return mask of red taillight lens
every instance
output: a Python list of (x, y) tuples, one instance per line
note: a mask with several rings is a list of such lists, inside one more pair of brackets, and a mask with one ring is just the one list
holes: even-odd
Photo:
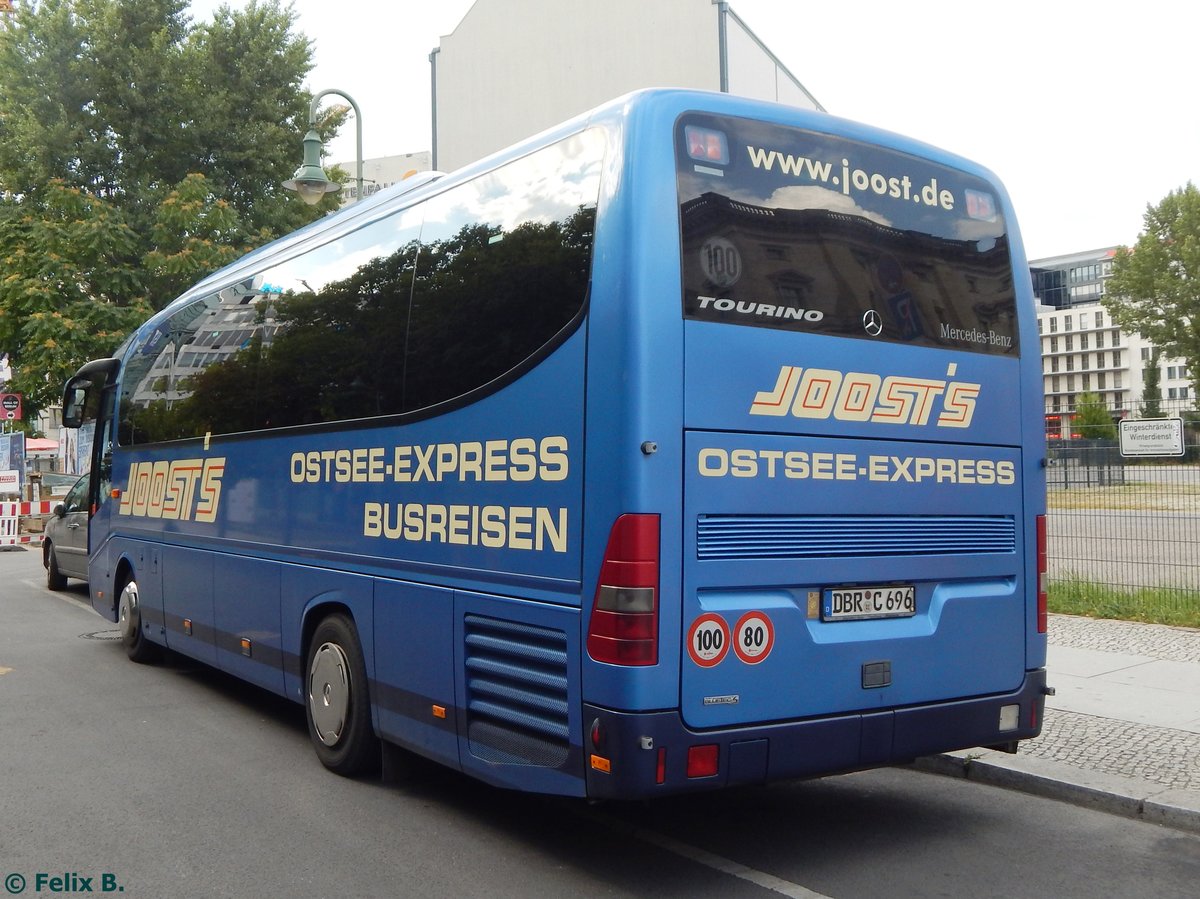
[(628, 514), (619, 517), (611, 529), (592, 609), (587, 640), (588, 655), (596, 661), (625, 666), (647, 666), (657, 664), (658, 624), (659, 523), (658, 515)]
[(1037, 566), (1037, 627), (1038, 633), (1046, 633), (1048, 628), (1048, 613), (1047, 590), (1048, 569), (1047, 554), (1047, 531), (1045, 515), (1037, 515), (1036, 520)]
[(685, 129), (685, 137), (688, 154), (692, 159), (726, 165), (729, 161), (728, 141), (725, 133), (717, 130), (688, 125)]
[(719, 746), (715, 744), (708, 744), (689, 747), (687, 762), (687, 778), (694, 778), (715, 776), (719, 769)]

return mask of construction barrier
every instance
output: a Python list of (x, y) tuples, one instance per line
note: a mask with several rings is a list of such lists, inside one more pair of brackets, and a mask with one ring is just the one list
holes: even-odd
[(42, 533), (23, 533), (22, 521), (52, 515), (55, 502), (0, 502), (0, 545), (33, 544), (41, 544), (43, 537)]

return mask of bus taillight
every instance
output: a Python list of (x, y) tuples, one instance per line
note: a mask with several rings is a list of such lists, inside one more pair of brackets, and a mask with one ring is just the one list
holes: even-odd
[(685, 138), (688, 154), (694, 160), (722, 165), (727, 165), (730, 161), (727, 138), (725, 133), (717, 130), (688, 125), (685, 129)]
[(647, 666), (657, 664), (658, 622), (659, 516), (646, 514), (625, 514), (618, 518), (611, 529), (593, 605), (587, 640), (588, 655), (596, 661), (625, 666)]
[(1048, 605), (1047, 598), (1048, 559), (1046, 515), (1037, 515), (1036, 520), (1037, 584), (1037, 627), (1038, 633), (1046, 633), (1048, 628)]

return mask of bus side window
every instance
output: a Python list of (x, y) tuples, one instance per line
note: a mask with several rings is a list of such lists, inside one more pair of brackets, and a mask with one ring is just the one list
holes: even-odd
[(590, 274), (602, 145), (600, 134), (587, 131), (450, 190), (427, 203), (412, 297), (404, 381), (404, 411), (415, 411), (467, 394), (521, 368), (562, 333), (584, 307)]

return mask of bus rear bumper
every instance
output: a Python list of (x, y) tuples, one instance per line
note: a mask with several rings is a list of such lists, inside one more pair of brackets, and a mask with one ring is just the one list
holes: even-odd
[(824, 775), (908, 762), (919, 756), (980, 746), (1012, 745), (1039, 735), (1044, 712), (1046, 671), (1028, 671), (1020, 688), (1010, 693), (834, 717), (702, 731), (688, 729), (677, 710), (629, 714), (585, 704), (587, 793), (590, 798), (628, 799)]

